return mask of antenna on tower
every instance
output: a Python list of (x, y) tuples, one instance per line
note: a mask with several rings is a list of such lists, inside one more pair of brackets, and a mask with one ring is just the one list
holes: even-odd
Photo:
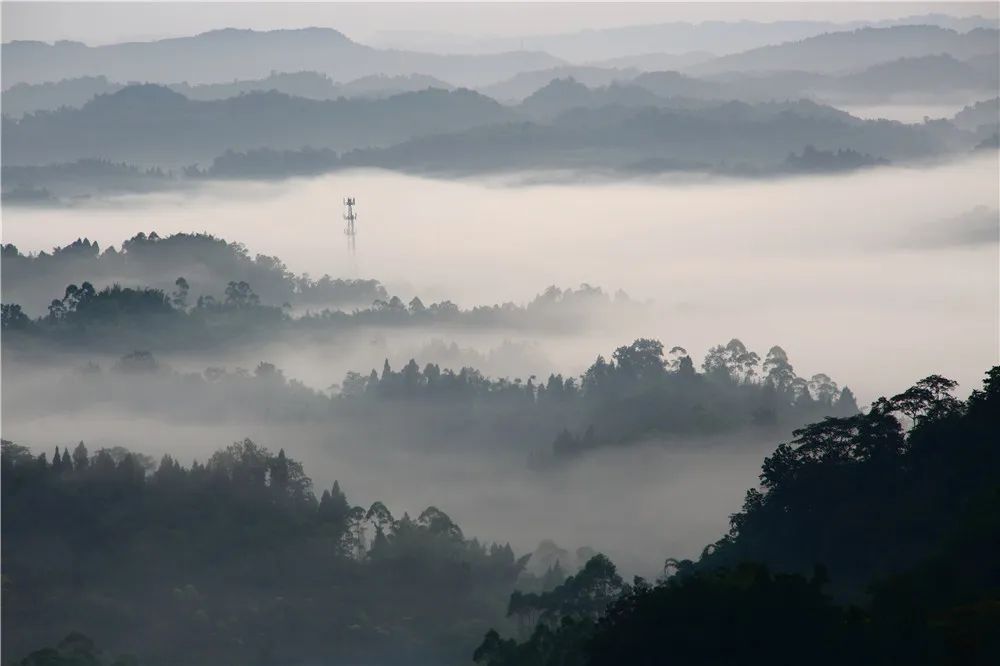
[(344, 203), (346, 210), (344, 217), (346, 224), (344, 232), (348, 239), (348, 245), (352, 258), (355, 254), (356, 221), (357, 217), (354, 208), (356, 202), (355, 198), (351, 197), (344, 198)]

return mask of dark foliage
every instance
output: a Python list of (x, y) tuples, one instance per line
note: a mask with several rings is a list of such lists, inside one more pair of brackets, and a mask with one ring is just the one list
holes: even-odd
[[(601, 355), (579, 379), (552, 374), (543, 382), (488, 378), (470, 367), (457, 372), (429, 364), (422, 368), (413, 360), (396, 372), (386, 362), (380, 375), (374, 368), (368, 376), (352, 371), (344, 379), (338, 408), (381, 410), (385, 404), (459, 405), (461, 410), (503, 409), (507, 418), (496, 418), (498, 424), (533, 416), (543, 429), (558, 430), (550, 451), (556, 457), (573, 456), (595, 448), (658, 438), (665, 439), (722, 434), (753, 426), (768, 430), (787, 424), (798, 425), (824, 415), (854, 415), (858, 409), (850, 388), (841, 389), (825, 374), (816, 374), (810, 381), (796, 376), (784, 350), (774, 346), (763, 361), (736, 339), (708, 350), (703, 367), (705, 372), (699, 374), (686, 350), (675, 346), (665, 358), (661, 341), (642, 338), (617, 348), (608, 362)], [(537, 459), (540, 464), (549, 458), (548, 454)]]
[[(705, 550), (699, 562), (668, 560), (664, 579), (653, 586), (640, 579), (625, 587), (599, 616), (550, 603), (558, 595), (512, 595), (511, 608), (541, 610), (530, 619), (538, 623), (529, 639), (521, 643), (490, 630), (473, 657), (487, 666), (600, 666), (616, 664), (840, 664), (987, 665), (1000, 660), (1000, 565), (996, 557), (1000, 543), (1000, 367), (995, 367), (966, 403), (950, 396), (955, 383), (936, 375), (891, 398), (878, 400), (869, 413), (829, 419), (796, 431), (796, 439), (766, 460), (761, 477), (763, 492), (752, 489), (728, 536)], [(851, 594), (856, 605), (846, 606), (834, 599)], [(823, 593), (829, 582), (837, 595)], [(858, 594), (869, 581), (867, 596)]]
[[(2, 459), (4, 593), (3, 598), (4, 658), (21, 655), (75, 629), (95, 638), (100, 644), (139, 654), (144, 664), (254, 664), (463, 662), (486, 627), (503, 619), (504, 603), (524, 565), (506, 545), (485, 545), (466, 538), (446, 514), (431, 506), (415, 520), (406, 515), (397, 520), (380, 501), (367, 509), (351, 506), (337, 484), (316, 498), (299, 462), (245, 440), (215, 453), (206, 463), (183, 468), (168, 455), (158, 464), (123, 450), (101, 450), (91, 456), (82, 442), (75, 449), (34, 456), (24, 447), (4, 441)], [(27, 664), (77, 664), (58, 660), (67, 648), (35, 653)]]
[(39, 254), (23, 254), (12, 244), (2, 246), (3, 301), (22, 304), (31, 310), (72, 282), (86, 281), (98, 287), (109, 286), (116, 282), (132, 285), (141, 284), (173, 294), (172, 304), (180, 309), (193, 304), (197, 296), (204, 295), (220, 300), (226, 296), (221, 288), (231, 282), (250, 284), (264, 304), (276, 306), (287, 304), (299, 307), (335, 307), (366, 306), (389, 295), (376, 280), (356, 279), (335, 279), (326, 274), (318, 279), (293, 274), (278, 257), (259, 254), (252, 257), (242, 244), (228, 242), (210, 235), (179, 233), (162, 237), (152, 232), (139, 234), (123, 242), (120, 249), (109, 247), (102, 250), (96, 242), (84, 238)]
[[(602, 314), (630, 315), (643, 307), (619, 291), (613, 298), (600, 289), (585, 284), (576, 289), (563, 290), (553, 286), (524, 305), (506, 303), (463, 310), (448, 300), (424, 305), (416, 296), (408, 305), (395, 295), (387, 300), (378, 298), (365, 309), (308, 311), (295, 317), (286, 306), (266, 305), (247, 280), (229, 280), (220, 299), (210, 294), (200, 296), (191, 304), (190, 285), (184, 276), (174, 280), (175, 289), (169, 298), (164, 290), (145, 287), (123, 287), (117, 283), (97, 291), (91, 282), (66, 286), (63, 298), (50, 301), (48, 315), (35, 320), (35, 326), (19, 326), (20, 318), (9, 320), (19, 334), (12, 346), (30, 342), (114, 350), (125, 348), (189, 349), (229, 346), (250, 340), (274, 340), (275, 335), (329, 336), (343, 330), (369, 326), (423, 326), (436, 325), (559, 330), (583, 325)], [(317, 283), (303, 277), (295, 287), (301, 295), (338, 294), (359, 296), (369, 291), (382, 292), (382, 287), (373, 281), (336, 281), (325, 278)], [(257, 256), (257, 263), (278, 262), (275, 258)], [(94, 245), (81, 240), (82, 247), (97, 251)], [(3, 249), (12, 256), (18, 251), (9, 245)]]

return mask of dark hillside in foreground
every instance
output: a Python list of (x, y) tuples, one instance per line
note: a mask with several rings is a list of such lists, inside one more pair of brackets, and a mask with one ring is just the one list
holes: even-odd
[[(491, 630), (474, 655), (483, 666), (607, 666), (627, 664), (825, 664), (986, 666), (1000, 659), (1000, 487), (1000, 367), (992, 368), (982, 388), (963, 403), (949, 395), (955, 384), (935, 374), (892, 398), (878, 400), (867, 414), (828, 419), (800, 430), (763, 463), (762, 490), (749, 490), (743, 510), (733, 516), (731, 534), (706, 549), (698, 562), (667, 560), (664, 579), (654, 584), (638, 579), (628, 586), (606, 558), (594, 557), (582, 571), (547, 593), (512, 595), (507, 613), (534, 628), (525, 642), (502, 638)], [(829, 589), (857, 604), (849, 606), (830, 597)], [(906, 433), (902, 423), (915, 425)]]

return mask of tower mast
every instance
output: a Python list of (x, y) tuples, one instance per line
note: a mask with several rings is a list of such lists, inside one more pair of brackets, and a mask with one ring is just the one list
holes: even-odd
[(349, 250), (353, 258), (355, 254), (356, 221), (357, 217), (354, 208), (356, 204), (355, 198), (351, 197), (344, 198), (344, 203), (346, 210), (344, 217), (346, 224), (344, 232), (348, 239)]

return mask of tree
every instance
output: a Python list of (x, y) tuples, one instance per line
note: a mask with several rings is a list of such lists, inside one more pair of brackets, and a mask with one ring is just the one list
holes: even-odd
[(343, 525), (346, 521), (351, 509), (345, 495), (341, 489), (338, 481), (334, 481), (331, 491), (324, 491), (319, 504), (319, 515), (324, 522), (329, 522)]
[(752, 382), (757, 373), (757, 367), (760, 360), (758, 354), (747, 349), (739, 339), (734, 338), (726, 345), (724, 353), (724, 360), (729, 376), (743, 383)]
[(348, 549), (358, 561), (363, 559), (367, 547), (366, 540), (365, 518), (366, 512), (361, 506), (356, 506), (351, 508), (347, 514), (347, 529), (345, 536), (348, 541)]
[(717, 345), (712, 347), (707, 351), (702, 364), (702, 369), (706, 375), (711, 375), (728, 377), (728, 369), (726, 365), (725, 351), (725, 347), (721, 345)]
[(441, 535), (457, 540), (463, 539), (461, 529), (451, 519), (446, 513), (435, 507), (431, 506), (424, 510), (418, 517), (417, 524), (426, 528), (431, 534)]
[(178, 277), (174, 282), (176, 289), (172, 295), (172, 303), (174, 307), (181, 310), (185, 310), (187, 307), (187, 299), (190, 288), (189, 284), (184, 277)]
[(811, 409), (815, 403), (811, 394), (808, 382), (804, 378), (796, 377), (793, 381), (791, 387), (794, 397), (794, 403), (796, 407), (805, 410)]
[(856, 414), (860, 411), (855, 397), (851, 389), (845, 386), (841, 391), (836, 403), (837, 411), (842, 415), (852, 415)]
[(56, 323), (60, 321), (65, 317), (66, 309), (62, 301), (58, 299), (53, 299), (48, 307), (48, 312), (47, 321), (50, 323)]
[(613, 360), (617, 366), (619, 372), (628, 380), (634, 382), (645, 382), (657, 379), (663, 374), (665, 367), (663, 356), (663, 346), (660, 341), (646, 338), (641, 338), (636, 340), (630, 345), (617, 348), (613, 354)]
[(763, 368), (766, 383), (770, 384), (775, 390), (781, 393), (790, 391), (796, 378), (793, 368), (789, 362), (787, 354), (780, 346), (773, 346), (769, 351), (764, 361)]
[(281, 448), (277, 456), (269, 463), (270, 488), (278, 495), (282, 497), (286, 497), (288, 492), (289, 476), (289, 465), (283, 448)]
[(915, 425), (920, 418), (940, 418), (956, 412), (960, 409), (960, 403), (950, 394), (957, 386), (957, 382), (945, 378), (938, 375), (932, 375), (918, 381), (915, 385), (904, 392), (893, 396), (889, 401), (890, 409), (904, 413)]
[(677, 373), (681, 372), (683, 365), (694, 366), (686, 349), (679, 346), (674, 346), (669, 351), (669, 356), (665, 366), (671, 371)]
[(419, 368), (414, 359), (411, 359), (403, 368), (400, 373), (404, 390), (407, 394), (414, 395), (421, 384), (421, 373)]
[(89, 460), (88, 451), (83, 441), (80, 441), (74, 450), (72, 456), (73, 466), (78, 471), (84, 471), (89, 465)]
[(340, 391), (340, 395), (351, 397), (359, 397), (365, 394), (368, 383), (368, 378), (357, 372), (349, 371), (341, 384)]
[(250, 286), (246, 281), (230, 281), (225, 290), (225, 303), (230, 306), (238, 308), (254, 307), (260, 304), (260, 299), (253, 291)]
[(376, 539), (380, 536), (384, 537), (392, 533), (395, 528), (396, 521), (392, 516), (392, 512), (381, 502), (374, 502), (368, 509), (365, 518), (375, 530)]
[(819, 373), (812, 376), (808, 383), (809, 390), (815, 398), (816, 402), (825, 407), (831, 407), (839, 392), (837, 385), (827, 374)]
[(4, 304), (0, 306), (0, 327), (4, 330), (23, 330), (31, 327), (31, 320), (22, 310), (21, 306), (17, 304)]

